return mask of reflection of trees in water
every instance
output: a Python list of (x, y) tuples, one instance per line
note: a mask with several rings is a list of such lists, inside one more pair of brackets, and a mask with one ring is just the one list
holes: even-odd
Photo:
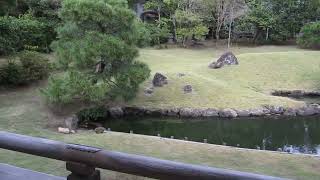
[(203, 142), (204, 139), (207, 139), (209, 143), (217, 144), (221, 144), (225, 143), (231, 146), (238, 146), (246, 148), (258, 148), (269, 150), (280, 150), (292, 153), (300, 152), (305, 153), (317, 153), (316, 145), (320, 144), (320, 131), (317, 130), (320, 128), (320, 120), (316, 117), (282, 117), (278, 119), (268, 117), (263, 118), (249, 118), (229, 120), (215, 118), (217, 119), (191, 120), (182, 120), (171, 118), (143, 118), (143, 120), (137, 120), (133, 119), (127, 120), (108, 121), (106, 126), (117, 131), (128, 132), (132, 130), (136, 133), (140, 134), (153, 135), (161, 134), (162, 137), (169, 137), (173, 136), (178, 139), (183, 139), (187, 136), (189, 140), (194, 141)]

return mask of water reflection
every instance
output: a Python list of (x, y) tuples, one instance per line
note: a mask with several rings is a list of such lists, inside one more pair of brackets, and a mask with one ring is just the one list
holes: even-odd
[(320, 155), (320, 120), (316, 117), (266, 117), (264, 118), (243, 118), (230, 120), (215, 118), (209, 119), (185, 120), (170, 118), (139, 118), (139, 120), (134, 118), (119, 120), (112, 120), (107, 122), (105, 126), (112, 129), (113, 131), (128, 132), (132, 129), (134, 133), (140, 134), (151, 135), (157, 136), (159, 134), (163, 137), (169, 137), (173, 136), (178, 139), (186, 139), (193, 141), (202, 142), (205, 140), (209, 143), (216, 144), (247, 148), (280, 151), (291, 153), (297, 153), (316, 154)]

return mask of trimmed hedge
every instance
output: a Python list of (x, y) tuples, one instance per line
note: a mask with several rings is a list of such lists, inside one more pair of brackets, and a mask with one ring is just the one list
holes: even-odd
[(300, 33), (301, 33), (297, 40), (298, 45), (303, 48), (318, 49), (320, 49), (320, 22), (316, 22), (308, 24), (304, 26), (303, 26)]

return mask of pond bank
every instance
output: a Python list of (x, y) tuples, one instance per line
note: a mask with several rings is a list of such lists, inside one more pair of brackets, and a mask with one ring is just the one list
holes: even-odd
[(311, 104), (302, 107), (296, 108), (288, 108), (280, 106), (275, 106), (267, 105), (256, 109), (240, 110), (229, 108), (225, 109), (205, 108), (157, 108), (135, 107), (128, 106), (120, 107), (122, 106), (112, 107), (107, 107), (106, 110), (108, 117), (114, 118), (118, 118), (130, 116), (134, 116), (169, 117), (190, 118), (207, 117), (235, 118), (238, 117), (252, 117), (275, 116), (307, 116), (320, 115), (320, 104)]

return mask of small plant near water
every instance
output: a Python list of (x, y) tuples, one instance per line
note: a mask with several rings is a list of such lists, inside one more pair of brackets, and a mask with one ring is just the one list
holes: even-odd
[(79, 124), (85, 124), (91, 122), (99, 122), (104, 121), (107, 117), (107, 113), (106, 109), (102, 106), (97, 106), (99, 107), (96, 107), (85, 109), (82, 110), (77, 113), (77, 116), (79, 120)]

